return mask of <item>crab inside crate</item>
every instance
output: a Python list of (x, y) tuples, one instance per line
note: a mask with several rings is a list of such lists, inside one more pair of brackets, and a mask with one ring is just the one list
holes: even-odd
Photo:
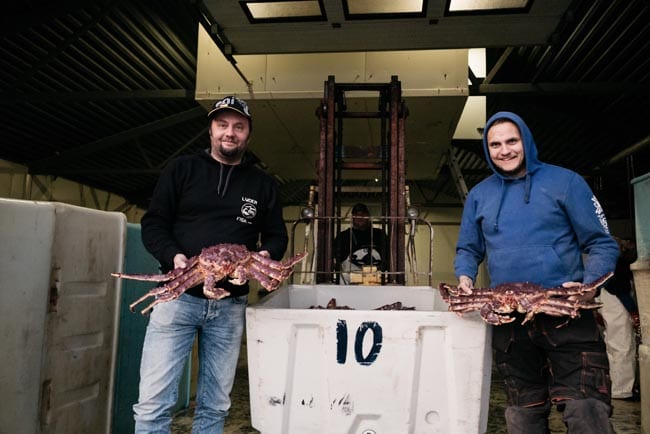
[[(329, 434), (482, 433), (486, 431), (491, 367), (490, 329), (475, 313), (460, 317), (448, 311), (437, 291), (430, 287), (306, 285), (290, 285), (281, 288), (247, 309), (247, 343), (252, 425), (263, 434)], [(381, 306), (396, 302), (416, 310), (373, 310)], [(333, 297), (338, 306), (347, 306), (353, 309), (310, 309), (311, 306), (326, 306)]]

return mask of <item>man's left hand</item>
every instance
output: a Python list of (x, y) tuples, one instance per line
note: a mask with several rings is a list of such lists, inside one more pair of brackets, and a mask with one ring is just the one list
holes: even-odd
[[(568, 301), (583, 302), (587, 302), (593, 300), (597, 293), (597, 288), (579, 295), (573, 295), (568, 297)], [(583, 284), (579, 282), (570, 281), (562, 284), (562, 288), (569, 288), (567, 289), (579, 287)]]

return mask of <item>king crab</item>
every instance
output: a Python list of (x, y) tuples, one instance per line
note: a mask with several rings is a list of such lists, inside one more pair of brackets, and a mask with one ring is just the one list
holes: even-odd
[(557, 317), (566, 316), (573, 318), (579, 317), (579, 309), (599, 309), (602, 305), (591, 300), (581, 300), (580, 296), (594, 292), (613, 276), (611, 272), (590, 283), (567, 287), (560, 286), (551, 288), (546, 288), (529, 282), (509, 283), (500, 284), (493, 288), (483, 288), (473, 289), (472, 294), (463, 294), (457, 287), (443, 283), (439, 284), (439, 290), (443, 300), (449, 304), (449, 310), (461, 315), (465, 313), (478, 310), (482, 318), (488, 323), (494, 325), (509, 323), (515, 320), (509, 313), (517, 312), (526, 314), (522, 324), (532, 319), (538, 312)]
[(284, 261), (276, 261), (258, 253), (248, 251), (244, 245), (232, 244), (218, 244), (203, 249), (199, 255), (189, 258), (185, 268), (177, 268), (165, 274), (135, 274), (111, 273), (116, 277), (136, 280), (162, 282), (166, 283), (153, 289), (130, 305), (130, 310), (134, 311), (136, 305), (151, 297), (155, 297), (154, 301), (144, 308), (141, 313), (146, 314), (157, 304), (173, 300), (192, 287), (203, 282), (203, 292), (209, 299), (221, 299), (231, 294), (224, 289), (217, 287), (217, 283), (228, 276), (230, 283), (242, 285), (252, 278), (260, 282), (263, 287), (269, 291), (277, 289), (282, 281), (286, 280), (291, 274), (293, 270), (293, 266), (306, 257), (307, 252), (300, 253)]

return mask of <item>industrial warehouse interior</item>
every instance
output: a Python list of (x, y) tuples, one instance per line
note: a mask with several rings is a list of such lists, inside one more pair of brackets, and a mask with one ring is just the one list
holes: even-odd
[[(211, 102), (232, 93), (250, 102), (254, 127), (250, 149), (258, 166), (277, 179), (288, 223), (297, 220), (319, 181), (321, 133), (318, 110), (322, 107), (328, 80), (350, 85), (385, 84), (398, 79), (404, 110), (404, 178), (410, 205), (420, 210), (422, 218), (443, 222), (437, 243), (444, 244), (438, 257), (453, 254), (453, 232), (444, 228), (457, 224), (466, 192), (490, 174), (481, 145), (482, 126), (491, 114), (504, 110), (515, 112), (527, 122), (536, 140), (540, 160), (568, 168), (583, 176), (598, 198), (613, 229), (631, 238), (636, 234), (634, 180), (650, 172), (650, 6), (646, 0), (532, 0), (464, 9), (452, 0), (385, 1), (323, 0), (287, 2), (289, 7), (264, 11), (265, 2), (238, 0), (67, 0), (59, 2), (9, 0), (2, 5), (0, 36), (0, 197), (24, 201), (57, 202), (126, 215), (129, 224), (137, 224), (146, 209), (161, 171), (173, 157), (209, 148), (206, 114)], [(246, 342), (240, 358), (227, 433), (258, 433), (251, 422)], [(385, 192), (376, 172), (368, 171), (342, 179), (338, 199), (344, 210), (356, 202), (381, 203)], [(368, 120), (357, 120), (345, 133), (346, 144), (341, 151), (355, 157), (376, 157), (382, 145), (379, 129)], [(618, 433), (641, 433), (641, 402), (615, 402), (613, 421)], [(503, 386), (493, 374), (487, 434), (505, 433)], [(174, 433), (190, 432), (194, 386), (190, 369), (174, 422)], [(128, 411), (131, 403), (114, 401), (110, 392), (106, 426), (119, 434), (132, 432), (131, 414), (115, 414)], [(363, 92), (344, 101), (351, 110), (376, 111), (376, 94)], [(44, 416), (41, 397), (34, 421), (27, 421), (45, 432), (57, 432)], [(565, 432), (561, 419), (554, 414), (552, 433)], [(141, 328), (147, 319), (131, 316), (129, 320)], [(436, 280), (453, 277), (437, 268)], [(252, 291), (251, 305), (265, 299)], [(8, 305), (2, 297), (2, 314)]]
[[(61, 177), (123, 197), (126, 204), (145, 207), (162, 166), (174, 155), (208, 147), (204, 107), (228, 91), (252, 100), (256, 131), (251, 147), (268, 172), (278, 176), (285, 204), (304, 204), (309, 185), (314, 183), (318, 148), (318, 123), (315, 114), (328, 76), (334, 74), (337, 82), (373, 81), (371, 77), (356, 76), (364, 70), (346, 70), (345, 57), (314, 77), (302, 75), (299, 69), (278, 70), (276, 80), (284, 80), (277, 97), (271, 85), (243, 69), (249, 55), (287, 56), (304, 53), (316, 58), (321, 53), (370, 53), (485, 48), (485, 71), (463, 71), (466, 86), (454, 93), (439, 83), (444, 71), (419, 71), (433, 86), (406, 94), (411, 85), (402, 77), (404, 99), (410, 113), (406, 120), (406, 150), (427, 164), (408, 163), (407, 180), (419, 206), (461, 205), (451, 172), (441, 157), (452, 148), (469, 189), (488, 173), (478, 138), (453, 138), (465, 101), (469, 96), (485, 97), (485, 114), (505, 109), (520, 114), (528, 123), (538, 142), (541, 160), (566, 166), (588, 178), (610, 218), (630, 217), (629, 180), (649, 171), (648, 131), (649, 105), (648, 6), (646, 1), (533, 1), (525, 11), (504, 14), (492, 13), (457, 15), (446, 13), (446, 1), (425, 1), (425, 12), (400, 16), (345, 17), (344, 1), (322, 1), (324, 13), (320, 21), (250, 22), (239, 2), (220, 1), (94, 2), (69, 1), (55, 2), (35, 1), (10, 1), (4, 5), (0, 67), (2, 129), (0, 156), (33, 176)], [(214, 43), (209, 54), (216, 56), (222, 52), (231, 68), (222, 74), (235, 75), (237, 89), (197, 89), (198, 38), (205, 31)], [(408, 70), (384, 72), (382, 79), (408, 74)], [(431, 98), (440, 92), (447, 92), (439, 101)]]

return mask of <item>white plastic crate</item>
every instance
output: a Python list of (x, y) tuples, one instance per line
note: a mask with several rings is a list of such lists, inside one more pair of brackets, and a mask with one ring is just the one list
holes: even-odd
[[(252, 425), (264, 434), (429, 434), (433, 433), (458, 434), (481, 433), (486, 431), (491, 368), (490, 328), (475, 314), (460, 318), (447, 310), (437, 291), (429, 287), (379, 286), (292, 285), (281, 288), (247, 310), (247, 343)], [(399, 301), (416, 311), (374, 311), (377, 307)], [(309, 309), (313, 305), (325, 306), (333, 297), (339, 305), (348, 305), (356, 310), (339, 310)]]
[(637, 250), (639, 260), (650, 261), (650, 172), (644, 175), (631, 180), (634, 192), (635, 214), (635, 226)]
[(0, 432), (16, 434), (55, 433), (67, 434), (110, 433), (113, 369), (115, 359), (118, 303), (120, 296), (119, 281), (109, 274), (121, 270), (124, 253), (126, 218), (122, 213), (98, 211), (59, 203), (0, 199), (0, 331), (0, 389), (3, 399), (0, 409)]

